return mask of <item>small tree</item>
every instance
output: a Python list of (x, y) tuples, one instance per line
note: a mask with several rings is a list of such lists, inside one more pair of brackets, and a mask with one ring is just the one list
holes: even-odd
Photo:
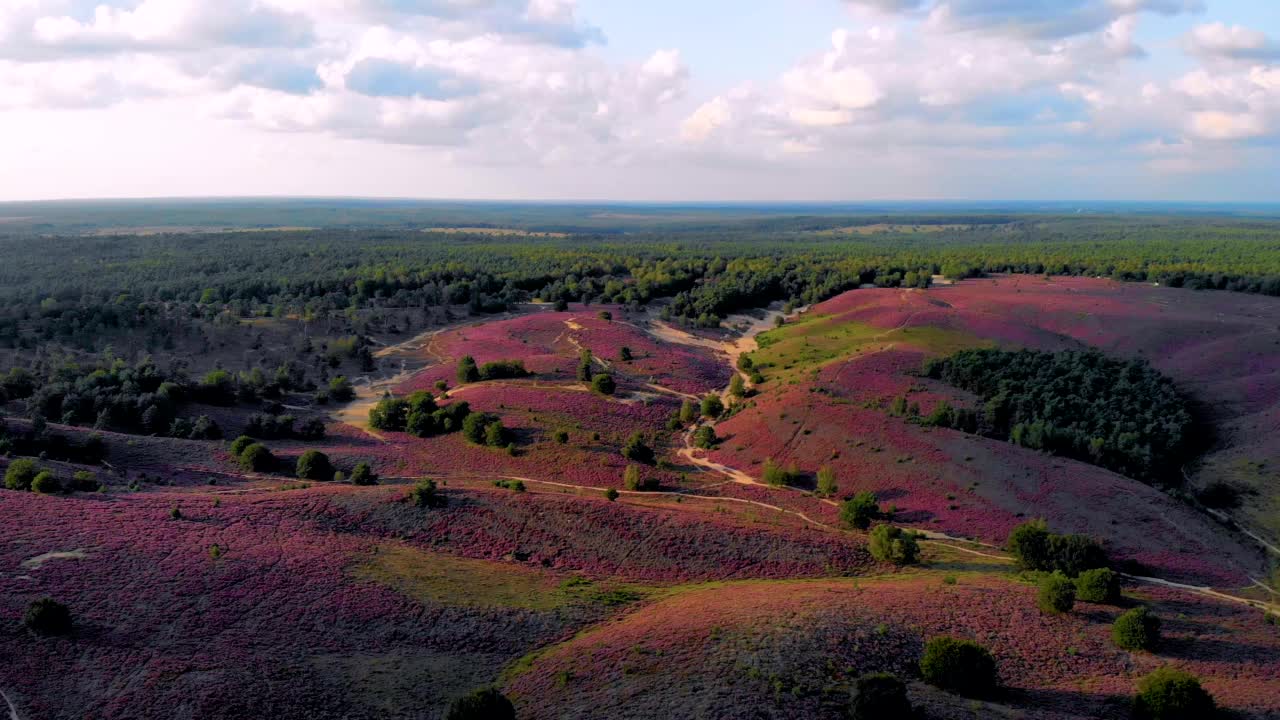
[(554, 301), (554, 310), (557, 312), (565, 312), (570, 308), (568, 303), (565, 299), (561, 298)]
[(919, 546), (914, 533), (904, 531), (900, 528), (887, 524), (878, 526), (871, 531), (868, 548), (873, 557), (882, 562), (889, 562), (899, 566), (914, 564), (919, 558)]
[(701, 414), (705, 417), (712, 419), (720, 418), (724, 411), (724, 406), (720, 396), (713, 394), (708, 394), (701, 402), (700, 408)]
[(451, 703), (445, 716), (445, 720), (515, 720), (515, 712), (514, 707), (508, 699), (495, 689), (483, 689), (476, 691), (465, 697), (457, 699)]
[(896, 676), (886, 673), (874, 673), (861, 676), (857, 679), (850, 709), (851, 720), (884, 720), (913, 717), (913, 710), (907, 695), (905, 684)]
[(632, 350), (626, 346), (622, 346), (619, 351), (619, 360), (623, 362), (629, 362), (633, 360), (634, 356)]
[(47, 470), (38, 473), (31, 483), (31, 491), (40, 494), (56, 494), (62, 491), (62, 485), (53, 473)]
[(1052, 563), (1049, 552), (1049, 534), (1045, 520), (1032, 520), (1019, 525), (1012, 530), (1007, 541), (1008, 548), (1022, 569), (1036, 571), (1052, 570)]
[(579, 362), (577, 368), (577, 379), (583, 382), (591, 382), (593, 375), (593, 355), (589, 349), (582, 349), (579, 354)]
[(1072, 581), (1060, 572), (1055, 572), (1044, 577), (1039, 584), (1037, 599), (1037, 605), (1042, 612), (1053, 614), (1059, 614), (1068, 612), (1073, 608), (1075, 600), (1075, 586)]
[(856, 494), (851, 498), (843, 503), (840, 508), (840, 519), (847, 527), (863, 530), (869, 528), (872, 521), (880, 517), (881, 511), (874, 494), (868, 491), (864, 491)]
[(768, 485), (775, 487), (782, 487), (788, 484), (791, 479), (786, 471), (771, 458), (766, 458), (762, 470), (762, 481)]
[(940, 688), (968, 697), (981, 697), (989, 695), (995, 688), (997, 683), (995, 660), (987, 649), (972, 641), (945, 636), (938, 636), (929, 640), (920, 663), (921, 672), (925, 681)]
[(593, 377), (591, 382), (593, 391), (606, 396), (613, 395), (616, 389), (616, 384), (611, 375), (605, 374), (598, 374)]
[(629, 437), (622, 449), (622, 454), (626, 459), (645, 464), (650, 465), (655, 463), (656, 456), (654, 450), (646, 443), (645, 436), (640, 432), (636, 432)]
[(821, 497), (833, 497), (838, 491), (838, 487), (834, 471), (828, 466), (822, 466), (819, 470), (817, 474), (816, 494)]
[(328, 481), (333, 478), (334, 470), (329, 458), (326, 454), (315, 450), (308, 450), (299, 457), (296, 466), (296, 478), (317, 481)]
[(569, 440), (569, 433), (565, 430), (561, 429), (554, 432), (553, 438), (557, 444), (567, 444)]
[(380, 400), (369, 412), (369, 424), (372, 429), (394, 432), (399, 432), (405, 430), (409, 411), (409, 403), (404, 399), (387, 396)]
[(46, 597), (30, 603), (24, 615), (24, 625), (29, 629), (39, 635), (46, 636), (66, 635), (72, 631), (72, 619), (69, 609), (64, 605), (50, 598)]
[(275, 466), (275, 457), (266, 446), (259, 443), (254, 443), (245, 448), (239, 457), (241, 467), (246, 471), (255, 472), (268, 472)]
[(1120, 599), (1120, 579), (1118, 574), (1106, 567), (1083, 571), (1076, 580), (1076, 597), (1079, 601), (1102, 604), (1114, 604)]
[(29, 459), (18, 459), (11, 462), (7, 467), (4, 478), (5, 488), (11, 490), (24, 491), (30, 490), (33, 481), (38, 473), (38, 467), (34, 461)]
[(231, 454), (235, 457), (239, 457), (243, 454), (244, 450), (255, 443), (255, 439), (246, 435), (241, 435), (232, 442), (229, 449)]
[(371, 466), (366, 462), (361, 462), (356, 465), (351, 474), (350, 479), (353, 484), (359, 486), (372, 486), (378, 483), (378, 475), (372, 471)]
[(328, 384), (328, 396), (331, 400), (341, 403), (349, 402), (355, 398), (355, 390), (348, 378), (344, 376), (338, 376), (331, 379)]
[(638, 491), (642, 489), (642, 481), (639, 467), (635, 465), (628, 465), (624, 471), (624, 476), (623, 480), (624, 488), (629, 491)]
[(686, 424), (692, 423), (697, 419), (699, 410), (697, 405), (691, 399), (685, 399), (682, 404), (679, 416), (681, 423)]
[(419, 481), (411, 491), (409, 496), (412, 503), (419, 508), (440, 508), (447, 505), (447, 498), (440, 493), (435, 481), (429, 478)]
[(713, 428), (705, 425), (697, 428), (694, 434), (693, 440), (696, 447), (709, 450), (715, 447), (718, 442), (718, 439)]
[(1134, 715), (1144, 720), (1202, 720), (1214, 717), (1216, 713), (1216, 705), (1214, 699), (1201, 685), (1196, 677), (1187, 672), (1166, 666), (1157, 669), (1139, 680), (1137, 694), (1134, 701)]
[(1144, 607), (1138, 607), (1125, 612), (1117, 618), (1112, 627), (1112, 640), (1117, 647), (1131, 651), (1150, 651), (1160, 643), (1160, 619), (1152, 614)]
[(743, 398), (746, 393), (745, 383), (741, 375), (735, 373), (731, 379), (729, 387), (729, 393), (736, 398)]
[(459, 384), (466, 384), (478, 382), (480, 379), (480, 373), (475, 360), (472, 356), (468, 355), (463, 357), (459, 362), (457, 369), (457, 380)]
[(510, 434), (500, 420), (494, 419), (485, 426), (484, 439), (484, 444), (490, 447), (506, 447), (510, 442)]
[(620, 494), (617, 490), (613, 488), (608, 488), (605, 493), (605, 498), (612, 502), (616, 501)]
[(602, 310), (598, 312), (599, 319), (607, 322), (612, 321), (613, 317), (611, 312), (607, 310)]

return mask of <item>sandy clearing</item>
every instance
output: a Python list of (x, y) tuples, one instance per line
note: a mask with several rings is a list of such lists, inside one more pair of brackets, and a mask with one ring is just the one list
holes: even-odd
[(74, 560), (87, 559), (89, 556), (85, 550), (80, 549), (69, 551), (59, 551), (49, 552), (24, 560), (21, 564), (21, 568), (29, 570), (38, 570), (47, 562), (53, 560)]

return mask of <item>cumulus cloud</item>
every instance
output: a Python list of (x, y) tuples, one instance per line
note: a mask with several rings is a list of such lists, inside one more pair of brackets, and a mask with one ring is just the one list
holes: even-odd
[(934, 27), (950, 31), (999, 31), (1030, 37), (1051, 39), (1064, 38), (1102, 30), (1121, 18), (1142, 13), (1173, 15), (1203, 10), (1203, 3), (1199, 0), (844, 0), (849, 5), (885, 13), (925, 16)]
[(1211, 59), (1223, 59), (1252, 61), (1280, 59), (1280, 45), (1268, 37), (1264, 32), (1239, 25), (1230, 25), (1220, 22), (1197, 25), (1183, 40), (1184, 45), (1192, 54)]

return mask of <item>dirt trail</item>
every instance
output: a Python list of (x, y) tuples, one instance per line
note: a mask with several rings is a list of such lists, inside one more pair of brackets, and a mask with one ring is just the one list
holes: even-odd
[(2, 698), (7, 707), (8, 711), (9, 720), (21, 720), (16, 708), (8, 696), (0, 689), (0, 700)]

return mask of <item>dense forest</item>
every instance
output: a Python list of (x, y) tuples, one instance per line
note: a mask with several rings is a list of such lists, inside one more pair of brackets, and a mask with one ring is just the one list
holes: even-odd
[(924, 368), (925, 375), (976, 394), (985, 402), (980, 410), (959, 409), (943, 404), (922, 422), (1001, 437), (1022, 446), (1084, 460), (1144, 481), (1178, 484), (1180, 466), (1192, 456), (1192, 416), (1186, 402), (1171, 381), (1142, 361), (1111, 359), (1096, 351), (1041, 352), (983, 349), (962, 351), (950, 357), (931, 361)]
[[(754, 215), (744, 210), (638, 214), (641, 220), (611, 223), (598, 213), (563, 208), (527, 210), (524, 226), (548, 235), (395, 227), (240, 232), (37, 235), (30, 229), (0, 238), (0, 374), (19, 367), (23, 371), (0, 389), (0, 403), (23, 402), (28, 415), (69, 423), (182, 436), (217, 433), (200, 415), (183, 414), (186, 403), (260, 405), (292, 392), (326, 403), (335, 381), (375, 371), (373, 352), (379, 343), (472, 316), (503, 312), (522, 302), (614, 304), (691, 326), (716, 328), (727, 314), (780, 301), (796, 305), (815, 303), (858, 286), (927, 287), (938, 274), (958, 278), (1000, 273), (1091, 275), (1185, 287), (1280, 295), (1280, 221), (1226, 217), (1096, 216), (1066, 217), (996, 213), (901, 215)], [(590, 218), (591, 232), (549, 233), (574, 218)], [(506, 208), (482, 217), (491, 221), (524, 212)], [(453, 209), (448, 219), (467, 222), (463, 209)], [(161, 373), (148, 356), (166, 359)]]

